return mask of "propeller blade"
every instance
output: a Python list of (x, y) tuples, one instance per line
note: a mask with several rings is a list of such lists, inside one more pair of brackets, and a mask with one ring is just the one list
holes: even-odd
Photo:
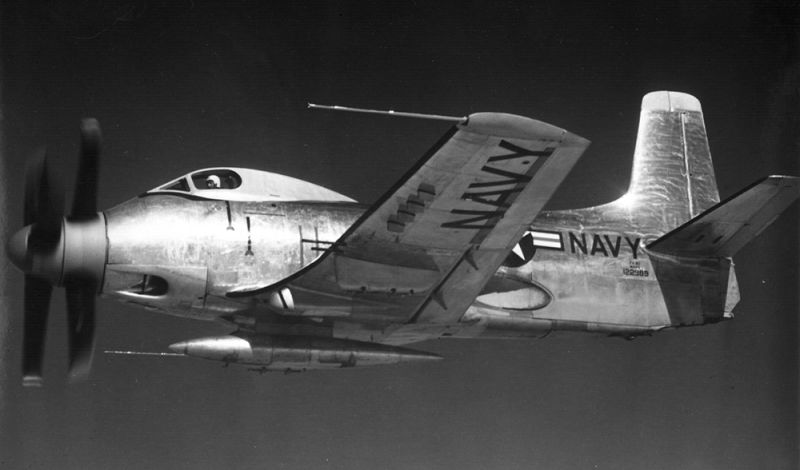
[(60, 202), (63, 198), (63, 192), (57, 182), (51, 182), (47, 164), (46, 154), (43, 148), (34, 157), (26, 173), (26, 178), (24, 208), (24, 225), (34, 224), (28, 239), (28, 245), (32, 250), (40, 252), (49, 251), (57, 244), (61, 235), (61, 221), (63, 213)]
[[(66, 287), (69, 343), (69, 369), (72, 379), (87, 377), (91, 367), (94, 342), (95, 316), (95, 298), (100, 280), (94, 278), (98, 273), (83, 273), (80, 267), (84, 259), (78, 260), (72, 271), (66, 270), (67, 230), (63, 215), (64, 195), (60, 178), (50, 178), (45, 151), (40, 151), (32, 160), (26, 173), (24, 208), (24, 222), (26, 227), (17, 233), (7, 245), (13, 261), (25, 272), (25, 318), (23, 368), (23, 386), (41, 386), (47, 319), (52, 290), (51, 282)], [(79, 252), (82, 248), (80, 234), (95, 233), (92, 218), (96, 218), (97, 181), (101, 136), (99, 124), (94, 118), (81, 121), (81, 151), (71, 216), (67, 221), (74, 222), (73, 231), (76, 240), (71, 247)], [(64, 253), (54, 250), (60, 246), (64, 246)]]
[[(70, 361), (69, 366), (70, 374), (73, 379), (86, 378), (90, 372), (94, 345), (95, 313), (95, 297), (97, 290), (97, 280), (83, 278), (81, 279), (72, 279), (66, 282), (67, 309), (69, 328)], [(71, 213), (71, 218), (84, 219), (95, 217), (97, 210), (98, 167), (102, 136), (99, 123), (96, 119), (88, 118), (81, 121), (81, 150), (74, 197)]]
[(66, 291), (69, 337), (69, 371), (72, 379), (82, 379), (88, 377), (91, 367), (94, 345), (95, 315), (95, 298), (97, 287), (96, 281), (92, 279), (71, 279), (65, 283)]
[(96, 119), (88, 118), (81, 121), (81, 150), (74, 198), (71, 212), (71, 216), (77, 218), (93, 217), (97, 211), (97, 192), (98, 164), (102, 137), (99, 123)]
[(26, 274), (25, 278), (23, 355), (23, 386), (42, 386), (42, 367), (44, 356), (44, 345), (52, 287), (49, 282)]
[(28, 237), (28, 246), (31, 251), (41, 253), (50, 251), (57, 246), (61, 236), (61, 221), (54, 218), (49, 218), (36, 223), (31, 227), (31, 231)]
[(24, 226), (32, 224), (38, 219), (41, 212), (40, 207), (40, 200), (47, 197), (47, 190), (48, 186), (47, 181), (46, 158), (44, 149), (40, 149), (30, 160), (26, 172), (24, 210)]

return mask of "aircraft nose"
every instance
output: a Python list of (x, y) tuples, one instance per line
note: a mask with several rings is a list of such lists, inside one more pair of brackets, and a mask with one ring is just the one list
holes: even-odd
[(15, 233), (9, 238), (6, 244), (6, 252), (9, 259), (17, 268), (26, 273), (30, 271), (30, 260), (28, 257), (28, 237), (32, 226), (26, 226)]
[(72, 276), (87, 277), (102, 281), (105, 266), (108, 242), (107, 237), (105, 219), (101, 213), (94, 217), (80, 220), (66, 219), (64, 229), (64, 241), (63, 270), (65, 278)]
[[(53, 284), (59, 284), (62, 275), (63, 261), (63, 226), (56, 229), (57, 239), (52, 238), (52, 233), (44, 235), (40, 244), (33, 241), (37, 228), (35, 224), (24, 227), (11, 236), (6, 243), (6, 252), (9, 259), (14, 265), (24, 273), (46, 280)], [(53, 230), (39, 227), (40, 233), (44, 230)]]
[[(82, 278), (102, 279), (106, 259), (107, 243), (104, 217), (98, 216), (89, 219), (77, 220), (64, 219), (56, 228), (31, 225), (24, 227), (9, 238), (6, 245), (7, 256), (12, 263), (24, 273), (46, 280), (55, 285), (62, 285), (68, 279), (76, 276)], [(36, 235), (42, 240), (33, 240)]]

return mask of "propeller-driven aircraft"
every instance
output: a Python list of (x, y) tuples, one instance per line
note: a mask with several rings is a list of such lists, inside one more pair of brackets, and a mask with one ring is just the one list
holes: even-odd
[(79, 176), (70, 213), (65, 218), (60, 196), (42, 158), (27, 171), (23, 228), (8, 240), (9, 258), (25, 275), (24, 385), (41, 385), (45, 327), (53, 285), (66, 288), (71, 372), (86, 376), (92, 358), (96, 295), (187, 318), (224, 322), (232, 329), (228, 335), (187, 340), (168, 346), (176, 354), (246, 365), (257, 370), (296, 371), (434, 360), (441, 357), (405, 345), (435, 338), (536, 338), (557, 330), (582, 331), (629, 338), (676, 327), (707, 324), (731, 318), (740, 294), (731, 257), (800, 196), (800, 183), (796, 177), (770, 175), (720, 203), (700, 102), (686, 93), (660, 91), (644, 96), (629, 191), (616, 201), (594, 207), (553, 211), (541, 210), (590, 142), (559, 127), (524, 117), (498, 113), (480, 113), (453, 119), (455, 124), (394, 187), (370, 207), (331, 190), (287, 176), (245, 168), (209, 168), (189, 173), (101, 213), (95, 208), (100, 132), (96, 120), (83, 121)]

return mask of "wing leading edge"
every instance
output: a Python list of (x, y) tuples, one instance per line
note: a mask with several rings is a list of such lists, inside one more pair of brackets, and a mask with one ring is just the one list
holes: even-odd
[(228, 293), (230, 297), (290, 295), (294, 303), (279, 312), (286, 315), (349, 317), (353, 321), (396, 323), (454, 323), (460, 318), (554, 192), (588, 145), (589, 141), (552, 125), (520, 116), (497, 113), (478, 113), (452, 128), (403, 178), (353, 224), (335, 244), (311, 265), (279, 283), (250, 291)]

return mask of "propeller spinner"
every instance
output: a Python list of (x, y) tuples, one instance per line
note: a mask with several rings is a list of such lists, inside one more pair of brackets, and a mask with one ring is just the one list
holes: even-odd
[(65, 218), (63, 214), (63, 192), (58, 182), (50, 178), (45, 154), (39, 155), (27, 169), (24, 208), (24, 227), (9, 239), (6, 247), (9, 258), (25, 275), (23, 362), (23, 386), (41, 386), (45, 336), (52, 286), (63, 286), (66, 290), (69, 339), (69, 370), (73, 379), (87, 376), (91, 366), (94, 337), (95, 296), (99, 290), (106, 258), (107, 239), (104, 215), (96, 211), (98, 165), (101, 140), (100, 126), (95, 119), (84, 119), (81, 124), (81, 149), (75, 193), (71, 213)]

